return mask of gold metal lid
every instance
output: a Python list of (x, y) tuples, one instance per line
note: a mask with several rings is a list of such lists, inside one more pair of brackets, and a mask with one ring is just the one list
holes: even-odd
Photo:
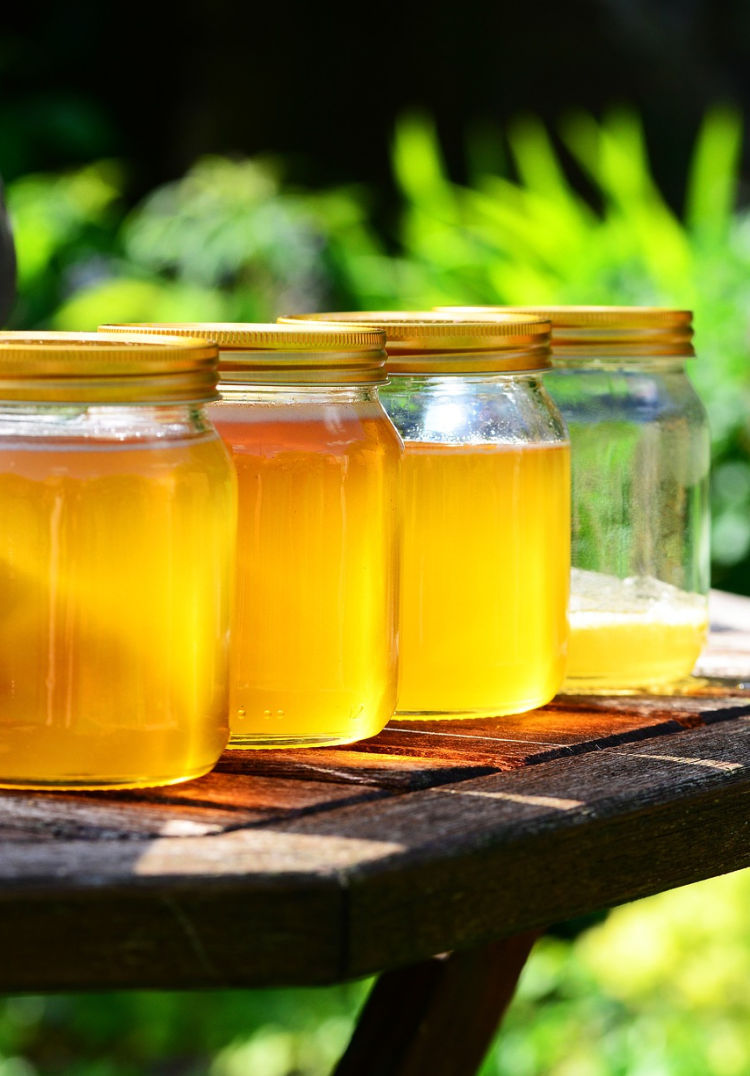
[(0, 399), (43, 402), (125, 404), (201, 402), (217, 399), (217, 346), (201, 339), (169, 336), (156, 341), (151, 337), (131, 333), (126, 336), (103, 333), (75, 333), (44, 331), (0, 332)]
[(692, 311), (655, 307), (619, 306), (552, 306), (523, 306), (437, 307), (436, 312), (463, 316), (467, 318), (490, 317), (506, 313), (528, 315), (532, 314), (548, 319), (552, 326), (551, 344), (555, 358), (608, 357), (692, 357), (695, 353), (693, 347)]
[(107, 325), (100, 328), (111, 333), (136, 332), (158, 337), (165, 335), (197, 335), (213, 341), (219, 348), (219, 383), (344, 385), (349, 384), (373, 384), (386, 380), (385, 334), (379, 329), (365, 326), (289, 325), (269, 323), (144, 323), (136, 325)]
[(509, 372), (542, 369), (549, 366), (549, 322), (536, 316), (504, 314), (470, 320), (460, 315), (430, 311), (351, 311), (345, 312), (303, 314), (279, 318), (280, 323), (291, 325), (320, 323), (369, 325), (385, 330), (388, 373), (452, 373)]

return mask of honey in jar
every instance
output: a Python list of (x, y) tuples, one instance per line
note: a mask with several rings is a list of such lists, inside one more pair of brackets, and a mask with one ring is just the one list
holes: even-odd
[(235, 537), (236, 485), (227, 452), (204, 412), (204, 404), (215, 396), (217, 349), (204, 341), (51, 333), (1, 333), (0, 338), (0, 666), (0, 786), (35, 788), (121, 788), (173, 783), (203, 774), (214, 765), (227, 739), (228, 643), (231, 574)]
[[(402, 445), (377, 396), (386, 374), (382, 332), (367, 329), (331, 330), (318, 325), (305, 330), (279, 325), (209, 325), (177, 326), (177, 330), (211, 336), (220, 346), (221, 401), (210, 406), (211, 417), (229, 449), (237, 471), (239, 486), (238, 558), (233, 631), (230, 701), (231, 747), (268, 748), (311, 746), (354, 741), (377, 734), (389, 719), (396, 703), (398, 474)], [(148, 326), (144, 331), (173, 331), (174, 327)]]
[(382, 326), (386, 333), (390, 382), (383, 392), (384, 403), (403, 439), (400, 631), (400, 668), (397, 713), (414, 719), (486, 716), (523, 712), (548, 702), (562, 683), (566, 658), (570, 512), (569, 449), (565, 427), (541, 384), (539, 374), (549, 364), (549, 325), (538, 318), (498, 318), (492, 326), (428, 313), (350, 312), (314, 317)]

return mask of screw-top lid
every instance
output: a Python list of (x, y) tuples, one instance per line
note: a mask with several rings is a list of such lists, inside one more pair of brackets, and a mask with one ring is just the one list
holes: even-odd
[(383, 330), (364, 326), (350, 326), (247, 323), (207, 323), (146, 323), (135, 325), (107, 325), (100, 328), (110, 333), (137, 332), (156, 339), (168, 335), (198, 335), (215, 342), (219, 349), (219, 382), (290, 385), (301, 384), (341, 385), (378, 383), (386, 380)]
[(201, 402), (217, 399), (217, 346), (202, 339), (167, 336), (158, 339), (137, 334), (77, 333), (42, 331), (0, 332), (0, 399), (45, 402), (119, 404)]
[(385, 330), (388, 373), (454, 373), (509, 372), (542, 369), (549, 366), (549, 322), (536, 316), (505, 314), (471, 320), (459, 315), (426, 311), (352, 311), (346, 312), (303, 314), (279, 318), (280, 323), (290, 325), (328, 323), (345, 323), (374, 326)]
[(507, 314), (535, 315), (548, 319), (552, 326), (551, 344), (555, 358), (610, 357), (690, 357), (694, 355), (691, 311), (667, 308), (626, 306), (519, 306), (439, 307), (435, 310), (442, 315), (462, 316), (469, 319)]

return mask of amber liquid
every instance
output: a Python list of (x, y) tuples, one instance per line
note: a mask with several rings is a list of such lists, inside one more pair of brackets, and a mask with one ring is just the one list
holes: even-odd
[(44, 788), (134, 787), (177, 782), (205, 772), (217, 761), (227, 737), (227, 665), (231, 559), (235, 524), (234, 482), (225, 451), (215, 434), (177, 441), (117, 444), (0, 442), (0, 786)]
[(403, 525), (398, 712), (416, 718), (486, 716), (522, 712), (550, 701), (562, 682), (566, 661), (570, 514), (569, 450), (567, 446), (455, 445), (407, 442), (403, 466)]
[(232, 645), (230, 703), (231, 747), (309, 746), (354, 741), (379, 732), (393, 713), (396, 686), (397, 482), (401, 443), (380, 408), (370, 403), (331, 412), (331, 418), (321, 417), (321, 406), (246, 406), (224, 403), (211, 407), (212, 418), (229, 447), (237, 469), (239, 484), (238, 573)]
[(573, 569), (570, 609), (571, 630), (569, 656), (564, 690), (571, 693), (625, 693), (639, 690), (656, 692), (690, 675), (706, 640), (708, 625), (707, 598), (703, 595), (688, 592), (653, 578), (619, 579), (610, 575)]

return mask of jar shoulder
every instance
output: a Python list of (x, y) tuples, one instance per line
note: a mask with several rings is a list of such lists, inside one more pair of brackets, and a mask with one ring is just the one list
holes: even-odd
[(221, 400), (208, 406), (208, 416), (233, 452), (260, 450), (265, 454), (271, 451), (348, 454), (376, 450), (387, 456), (399, 457), (403, 448), (401, 438), (379, 399), (375, 398), (358, 401), (269, 399), (259, 400)]
[(566, 443), (568, 438), (564, 420), (539, 377), (511, 377), (477, 380), (444, 377), (431, 379), (399, 377), (393, 379), (383, 391), (384, 404), (398, 431), (405, 440), (419, 440), (449, 443)]
[(549, 371), (544, 376), (546, 387), (568, 422), (592, 422), (616, 419), (635, 422), (641, 424), (674, 420), (686, 421), (695, 428), (707, 427), (708, 419), (706, 410), (686, 371), (680, 368), (660, 371), (658, 367), (636, 368), (608, 368), (604, 365), (593, 368), (582, 367), (570, 369), (562, 367)]

